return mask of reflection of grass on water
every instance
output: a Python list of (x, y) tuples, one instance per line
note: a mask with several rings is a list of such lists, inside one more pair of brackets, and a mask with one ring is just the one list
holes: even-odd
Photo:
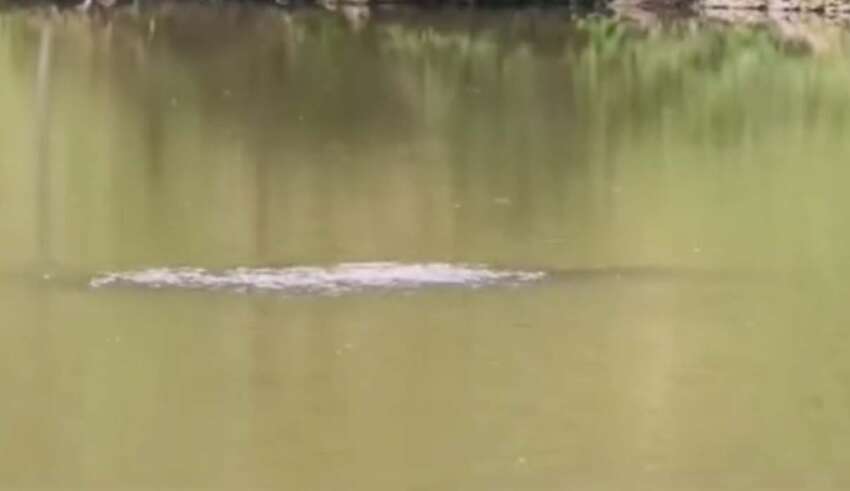
[[(134, 213), (169, 213), (169, 229), (150, 239), (160, 247), (172, 240), (176, 255), (187, 255), (217, 232), (221, 218), (273, 206), (269, 203), (205, 211), (187, 205), (178, 198), (158, 204), (148, 201), (179, 181), (190, 189), (228, 189), (241, 182), (243, 197), (264, 194), (250, 187), (294, 168), (313, 193), (291, 190), (289, 207), (339, 212), (342, 208), (314, 204), (354, 198), (365, 200), (359, 212), (348, 206), (338, 223), (352, 223), (351, 229), (370, 230), (379, 222), (395, 222), (414, 245), (434, 241), (452, 242), (465, 224), (491, 223), (492, 236), (470, 238), (498, 242), (506, 226), (521, 236), (553, 236), (556, 229), (599, 221), (620, 178), (665, 164), (672, 182), (682, 178), (680, 202), (691, 202), (690, 215), (712, 217), (711, 190), (694, 187), (695, 176), (734, 167), (750, 186), (765, 166), (777, 168), (770, 186), (822, 190), (825, 170), (847, 146), (845, 136), (850, 116), (850, 69), (841, 55), (848, 36), (833, 34), (835, 49), (809, 55), (767, 28), (727, 27), (691, 20), (644, 27), (608, 19), (520, 13), (492, 13), (453, 24), (436, 15), (427, 22), (406, 16), (377, 16), (364, 28), (353, 32), (342, 19), (312, 11), (285, 12), (233, 8), (209, 10), (196, 7), (132, 14), (118, 12), (107, 24), (71, 14), (55, 24), (53, 155), (67, 165), (64, 185), (100, 196), (104, 202), (120, 197)], [(30, 153), (25, 123), (32, 89), (39, 20), (17, 15), (0, 18), (0, 101), (4, 101), (2, 158)], [(827, 236), (836, 228), (827, 209), (841, 199), (831, 195), (793, 209), (778, 197), (776, 205), (745, 208), (752, 215), (779, 208), (801, 223), (808, 214), (827, 221), (804, 233)], [(481, 197), (481, 205), (465, 208), (461, 219), (450, 201), (452, 194)], [(305, 237), (323, 217), (301, 215), (289, 219)], [(378, 176), (393, 176), (393, 185), (371, 194), (352, 191), (372, 188)], [(581, 239), (570, 254), (593, 254), (594, 238)], [(733, 209), (715, 228), (736, 234)], [(612, 241), (640, 235), (626, 228), (610, 232)], [(256, 175), (230, 164), (236, 160), (257, 163)], [(96, 183), (111, 180), (118, 190), (110, 199)], [(806, 171), (793, 165), (813, 155), (822, 158)], [(511, 214), (495, 213), (489, 196), (497, 196)], [(431, 166), (400, 165), (410, 154)], [(140, 219), (117, 222), (116, 229), (145, 223)], [(111, 161), (133, 161), (134, 165), (112, 170)], [(652, 230), (642, 232), (660, 244), (666, 239)], [(256, 223), (259, 219), (242, 216), (233, 223)], [(434, 189), (451, 190), (436, 200)], [(81, 113), (89, 115), (87, 124), (78, 124)], [(411, 245), (400, 239), (399, 251)], [(142, 250), (145, 244), (123, 246)]]

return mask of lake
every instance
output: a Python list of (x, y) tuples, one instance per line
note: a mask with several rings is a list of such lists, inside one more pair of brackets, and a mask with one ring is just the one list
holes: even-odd
[(276, 7), (247, 4), (156, 3), (83, 14), (70, 10), (5, 8), (0, 14), (0, 413), (0, 489), (269, 489), (316, 490), (825, 490), (850, 488), (850, 290), (850, 196), (841, 184), (850, 177), (850, 31), (825, 19), (738, 20), (629, 11), (594, 13), (561, 8)]

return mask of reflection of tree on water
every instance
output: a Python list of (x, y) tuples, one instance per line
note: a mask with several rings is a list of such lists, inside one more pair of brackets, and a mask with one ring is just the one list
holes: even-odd
[(52, 42), (53, 42), (52, 27), (49, 22), (42, 25), (40, 36), (37, 69), (35, 80), (35, 122), (34, 137), (35, 153), (35, 167), (38, 173), (38, 187), (36, 209), (39, 209), (38, 224), (39, 268), (49, 272), (52, 264), (50, 237), (51, 233), (51, 209), (52, 205), (51, 192), (50, 152), (51, 107), (50, 97)]
[[(319, 255), (327, 259), (368, 258), (379, 249), (413, 259), (432, 246), (448, 258), (479, 260), (462, 252), (484, 243), (503, 243), (513, 235), (548, 238), (566, 223), (614, 223), (624, 162), (638, 157), (619, 153), (620, 148), (652, 152), (646, 142), (662, 139), (665, 153), (679, 142), (739, 146), (784, 130), (788, 120), (759, 116), (774, 111), (776, 94), (794, 93), (796, 77), (772, 77), (770, 70), (793, 72), (813, 62), (758, 29), (727, 32), (711, 25), (675, 24), (654, 32), (601, 19), (577, 19), (569, 12), (462, 12), (454, 15), (406, 10), (373, 11), (369, 25), (355, 32), (339, 18), (318, 11), (168, 5), (146, 11), (116, 10), (102, 21), (69, 15), (53, 34), (68, 49), (50, 77), (65, 81), (57, 87), (63, 116), (86, 107), (97, 130), (83, 131), (66, 116), (56, 142), (86, 156), (92, 175), (114, 175), (115, 248), (138, 260), (156, 245), (183, 261), (210, 247), (202, 241), (224, 241), (237, 257), (265, 250), (270, 261)], [(836, 88), (844, 77), (839, 66), (822, 70), (820, 98), (834, 102), (822, 109), (838, 119), (848, 110)], [(184, 187), (217, 196), (205, 207), (174, 192)], [(122, 242), (136, 232), (126, 227), (151, 228), (147, 244)], [(676, 155), (667, 152), (664, 164), (670, 166)], [(803, 105), (783, 108), (805, 114)], [(97, 88), (89, 94), (79, 89), (87, 84)], [(750, 90), (767, 82), (772, 90)], [(21, 23), (9, 26), (23, 35)], [(771, 62), (749, 64), (753, 57)]]

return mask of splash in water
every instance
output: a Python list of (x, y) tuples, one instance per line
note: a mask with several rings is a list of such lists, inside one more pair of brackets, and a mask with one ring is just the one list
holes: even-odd
[(542, 279), (546, 274), (542, 272), (492, 269), (482, 265), (435, 263), (412, 264), (388, 262), (346, 263), (325, 267), (251, 268), (239, 268), (221, 271), (212, 271), (199, 268), (159, 268), (125, 272), (104, 273), (91, 280), (90, 285), (95, 288), (114, 286), (133, 286), (157, 289), (172, 288), (233, 291), (237, 292), (260, 291), (280, 292), (291, 294), (313, 294), (336, 295), (366, 290), (409, 290), (437, 286), (476, 288), (501, 285), (518, 285)]

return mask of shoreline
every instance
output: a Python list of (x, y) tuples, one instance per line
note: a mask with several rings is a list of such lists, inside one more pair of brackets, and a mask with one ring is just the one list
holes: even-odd
[[(216, 3), (202, 0), (181, 1), (165, 0), (122, 2), (108, 8), (99, 7), (83, 11), (66, 1), (21, 2), (0, 0), (0, 12), (30, 16), (38, 23), (46, 19), (84, 23), (141, 22), (146, 25), (158, 19), (172, 17), (183, 22), (199, 13), (232, 17), (233, 21), (246, 16), (261, 24), (260, 18), (277, 18), (285, 23), (322, 15), (336, 16), (350, 29), (357, 31), (373, 26), (393, 24), (425, 28), (448, 34), (468, 33), (475, 34), (491, 30), (528, 31), (527, 35), (555, 39), (565, 36), (565, 24), (594, 19), (619, 23), (630, 29), (647, 32), (668, 28), (743, 27), (765, 30), (779, 42), (793, 48), (814, 54), (847, 52), (847, 33), (850, 26), (850, 12), (838, 11), (825, 12), (758, 8), (707, 8), (675, 2), (636, 0), (618, 0), (591, 8), (579, 2), (562, 3), (547, 2), (541, 4), (486, 2), (482, 3), (456, 2), (425, 3), (421, 2), (338, 2), (330, 0), (285, 5), (261, 0), (241, 2), (221, 1)], [(262, 27), (253, 25), (252, 29), (275, 29), (274, 23)]]
[(529, 2), (519, 1), (468, 1), (324, 0), (263, 0), (227, 1), (193, 0), (185, 1), (163, 0), (88, 0), (91, 8), (83, 9), (87, 0), (0, 0), (0, 11), (54, 10), (87, 13), (106, 13), (130, 10), (135, 12), (152, 11), (177, 7), (244, 8), (264, 8), (294, 12), (306, 10), (322, 10), (336, 12), (363, 10), (376, 13), (410, 11), (422, 13), (449, 11), (480, 12), (539, 12), (543, 13), (566, 12), (580, 15), (625, 16), (648, 16), (665, 19), (688, 18), (706, 18), (748, 23), (774, 20), (791, 21), (804, 21), (812, 19), (850, 20), (850, 0), (617, 0), (609, 1), (587, 0)]

